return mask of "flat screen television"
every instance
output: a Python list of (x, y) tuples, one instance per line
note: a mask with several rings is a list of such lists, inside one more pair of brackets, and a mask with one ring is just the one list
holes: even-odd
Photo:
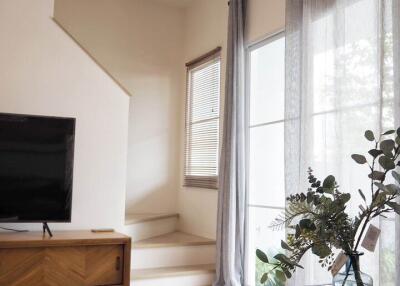
[(71, 216), (74, 148), (75, 118), (70, 118), (10, 114), (0, 113), (0, 222), (71, 222)]

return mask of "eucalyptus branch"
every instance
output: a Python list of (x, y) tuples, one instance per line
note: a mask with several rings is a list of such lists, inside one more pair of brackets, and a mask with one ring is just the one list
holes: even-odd
[[(371, 177), (371, 186), (372, 200), (370, 204), (370, 208), (367, 208), (367, 212), (365, 218), (364, 223), (358, 237), (357, 242), (353, 250), (355, 252), (356, 252), (359, 245), (364, 234), (366, 227), (371, 220), (373, 218), (377, 215), (373, 215), (374, 211), (373, 206), (377, 197), (379, 193), (379, 187), (374, 193), (374, 179), (375, 178)], [(400, 148), (398, 147), (396, 148), (395, 149), (395, 153), (393, 161), (395, 162), (397, 159), (400, 153), (399, 152)], [(389, 169), (385, 169), (383, 177), (380, 181), (381, 184), (385, 181), (387, 173), (388, 173)], [(372, 165), (372, 170), (370, 171), (374, 172), (376, 170), (374, 169), (376, 158), (378, 157), (374, 157)], [(379, 141), (375, 141), (375, 149), (379, 148), (378, 147), (378, 144), (381, 140), (381, 135)], [(357, 227), (356, 232), (357, 234), (358, 229)]]
[[(400, 184), (400, 174), (395, 171), (396, 166), (400, 166), (398, 160), (400, 156), (400, 128), (396, 131), (390, 130), (382, 134), (376, 140), (372, 131), (368, 130), (364, 134), (366, 139), (374, 143), (374, 148), (368, 151), (372, 158), (369, 163), (364, 155), (355, 154), (351, 156), (356, 163), (368, 166), (369, 172), (371, 199), (369, 203), (363, 192), (359, 190), (360, 195), (365, 202), (365, 206), (360, 207), (362, 211), (357, 215), (352, 220), (346, 212), (348, 202), (351, 198), (350, 194), (341, 192), (334, 176), (330, 175), (321, 181), (313, 175), (313, 170), (308, 169), (308, 179), (310, 186), (305, 193), (292, 195), (287, 198), (287, 206), (284, 214), (279, 217), (272, 223), (271, 227), (276, 228), (285, 226), (295, 232), (288, 235), (286, 241), (281, 241), (281, 247), (287, 251), (288, 256), (281, 253), (274, 256), (278, 263), (270, 263), (267, 256), (261, 251), (257, 249), (257, 256), (260, 260), (273, 266), (261, 279), (262, 283), (266, 282), (270, 273), (275, 273), (281, 282), (291, 278), (293, 273), (299, 265), (301, 258), (310, 250), (320, 258), (319, 262), (321, 266), (330, 268), (333, 262), (335, 249), (341, 249), (351, 257), (357, 286), (363, 286), (359, 265), (354, 256), (357, 252), (368, 225), (375, 217), (394, 212), (400, 215), (400, 205), (396, 201), (400, 195), (400, 188), (396, 185), (391, 184), (385, 185), (384, 183), (390, 170), (396, 182)], [(395, 133), (395, 140), (384, 138)], [(348, 275), (342, 284), (345, 285)], [(378, 163), (382, 169), (377, 169)]]

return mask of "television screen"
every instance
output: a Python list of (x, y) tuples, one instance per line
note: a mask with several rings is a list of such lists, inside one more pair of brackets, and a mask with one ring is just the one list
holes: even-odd
[(4, 114), (0, 113), (0, 222), (71, 222), (72, 191), (74, 146), (75, 119), (25, 115)]

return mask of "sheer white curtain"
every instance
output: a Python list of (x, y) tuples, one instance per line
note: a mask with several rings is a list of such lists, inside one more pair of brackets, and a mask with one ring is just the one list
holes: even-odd
[[(306, 171), (309, 166), (313, 168), (317, 176), (322, 178), (330, 174), (335, 176), (342, 191), (353, 193), (351, 206), (356, 214), (360, 202), (357, 190), (368, 188), (368, 169), (354, 163), (350, 157), (351, 153), (366, 153), (371, 147), (363, 136), (365, 130), (370, 129), (378, 133), (383, 129), (392, 128), (400, 122), (395, 122), (396, 105), (393, 76), (394, 68), (394, 59), (393, 54), (394, 42), (393, 31), (398, 31), (398, 19), (392, 16), (398, 4), (388, 0), (287, 0), (286, 47), (285, 142), (285, 182), (287, 194), (306, 190), (307, 176)], [(363, 271), (373, 276), (375, 286), (400, 285), (396, 280), (396, 259), (400, 259), (395, 255), (396, 245), (395, 220), (393, 216), (386, 219), (380, 219), (373, 223), (383, 229), (377, 250), (373, 253), (366, 252), (361, 261)], [(298, 272), (291, 285), (299, 286), (331, 282), (331, 275), (319, 266), (316, 258), (310, 255), (304, 259), (305, 271)]]

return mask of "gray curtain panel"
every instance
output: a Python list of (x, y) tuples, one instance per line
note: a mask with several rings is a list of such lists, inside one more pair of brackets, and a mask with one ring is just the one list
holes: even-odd
[[(323, 178), (331, 173), (336, 177), (341, 190), (352, 193), (351, 208), (356, 214), (360, 201), (357, 189), (369, 189), (368, 170), (355, 165), (350, 156), (354, 153), (364, 153), (372, 147), (363, 137), (364, 131), (370, 129), (379, 134), (384, 130), (395, 128), (400, 124), (399, 101), (399, 85), (400, 81), (399, 64), (399, 0), (286, 0), (286, 69), (285, 114), (285, 186), (287, 195), (307, 189), (307, 167), (312, 167), (318, 177)], [(375, 286), (389, 286), (400, 285), (400, 248), (400, 230), (398, 217), (393, 216), (386, 218), (380, 218), (372, 223), (382, 229), (379, 245), (374, 253), (366, 251), (361, 261), (362, 270), (373, 277)], [(332, 278), (328, 272), (321, 269), (316, 258), (310, 255), (305, 257), (301, 264), (305, 265), (305, 271), (297, 272), (291, 283), (297, 286), (321, 284), (330, 282)]]
[(230, 0), (229, 5), (229, 18), (227, 52), (226, 80), (222, 146), (221, 151), (219, 183), (220, 183), (218, 208), (217, 241), (217, 275), (213, 286), (235, 286), (244, 285), (245, 256), (244, 252), (245, 246), (244, 242), (245, 236), (245, 205), (246, 201), (245, 188), (245, 94), (244, 81), (245, 77), (244, 42), (244, 31), (246, 8), (246, 0)]

